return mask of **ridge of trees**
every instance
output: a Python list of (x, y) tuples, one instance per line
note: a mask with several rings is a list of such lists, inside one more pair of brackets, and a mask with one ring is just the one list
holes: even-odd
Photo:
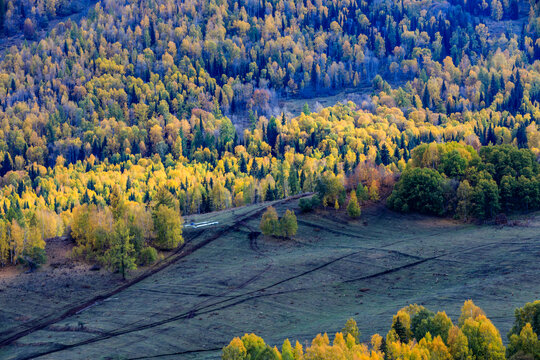
[(368, 343), (360, 343), (357, 323), (350, 318), (341, 332), (337, 332), (332, 343), (326, 333), (317, 335), (305, 349), (297, 340), (294, 347), (287, 338), (280, 349), (267, 345), (263, 339), (254, 334), (246, 334), (241, 337), (235, 337), (222, 351), (222, 360), (245, 360), (249, 359), (292, 360), (358, 359), (373, 360), (428, 360), (432, 359), (447, 360), (516, 360), (525, 359), (536, 360), (540, 358), (540, 341), (537, 326), (532, 325), (540, 317), (540, 301), (536, 301), (516, 310), (515, 326), (508, 335), (510, 341), (507, 348), (503, 345), (500, 333), (480, 308), (469, 299), (463, 305), (458, 323), (454, 324), (444, 311), (435, 313), (418, 304), (410, 305), (399, 310), (392, 320), (391, 328), (385, 337), (375, 333)]
[[(379, 106), (375, 113), (361, 109), (350, 102), (282, 121), (261, 117), (254, 129), (245, 131), (242, 142), (236, 138), (228, 118), (199, 110), (190, 120), (194, 126), (194, 141), (202, 144), (188, 157), (181, 155), (177, 160), (170, 154), (163, 158), (157, 154), (147, 158), (132, 154), (115, 162), (113, 157), (100, 160), (92, 154), (86, 159), (68, 163), (59, 155), (54, 168), (35, 164), (18, 170), (8, 152), (3, 155), (0, 204), (0, 225), (7, 230), (0, 235), (0, 258), (3, 264), (15, 263), (24, 250), (44, 246), (43, 239), (63, 234), (72, 225), (73, 214), (81, 211), (80, 207), (99, 213), (116, 201), (113, 195), (117, 186), (130, 207), (143, 209), (155, 200), (160, 189), (167, 189), (175, 203), (162, 211), (165, 219), (174, 218), (172, 208), (178, 214), (200, 213), (276, 199), (302, 192), (317, 192), (306, 209), (321, 205), (346, 208), (347, 192), (355, 189), (358, 201), (375, 200), (391, 190), (399, 173), (412, 167), (431, 167), (444, 178), (444, 191), (443, 214), (457, 214), (464, 219), (488, 217), (496, 213), (497, 207), (491, 207), (492, 200), (502, 204), (501, 211), (532, 210), (538, 207), (538, 169), (535, 158), (540, 138), (536, 121), (524, 126), (530, 117), (486, 110), (471, 113), (465, 118), (455, 118), (436, 125), (429, 121), (420, 122), (398, 109)], [(480, 126), (486, 128), (499, 146), (483, 146), (477, 133)], [(518, 149), (519, 129), (524, 129), (529, 149)], [(175, 247), (176, 234), (161, 244), (153, 244), (159, 248)], [(468, 200), (473, 189), (468, 189), (465, 180), (474, 188), (482, 189), (478, 196)], [(465, 201), (461, 204), (450, 201), (454, 192)], [(525, 202), (514, 203), (517, 193), (527, 197)], [(470, 204), (483, 202), (485, 211)], [(510, 172), (504, 169), (507, 163), (512, 168)], [(146, 219), (141, 209), (139, 220)], [(153, 221), (159, 215), (154, 212), (151, 216)], [(491, 180), (496, 183), (498, 190), (494, 190)], [(276, 140), (273, 147), (268, 143)]]

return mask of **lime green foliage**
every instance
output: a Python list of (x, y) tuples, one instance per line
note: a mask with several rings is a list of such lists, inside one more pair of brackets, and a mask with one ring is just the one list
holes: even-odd
[(368, 191), (365, 186), (361, 183), (359, 183), (356, 189), (356, 195), (358, 200), (361, 201), (366, 201), (369, 199), (369, 195)]
[(540, 340), (537, 334), (533, 332), (532, 327), (530, 323), (526, 323), (519, 334), (519, 335), (513, 333), (510, 337), (510, 342), (507, 349), (507, 357), (510, 359), (523, 359), (528, 358), (536, 360), (540, 359)]
[(156, 249), (150, 246), (143, 248), (140, 253), (138, 259), (139, 263), (143, 266), (150, 265), (156, 262), (158, 258), (158, 253)]
[(279, 220), (276, 210), (270, 206), (266, 210), (261, 219), (260, 228), (264, 235), (271, 236), (275, 236), (287, 238), (291, 237), (295, 235), (298, 229), (297, 219), (293, 211), (287, 209), (285, 213)]
[(132, 238), (130, 234), (129, 229), (123, 221), (119, 220), (115, 226), (115, 234), (112, 236), (110, 248), (104, 253), (104, 260), (108, 267), (116, 271), (120, 272), (124, 280), (126, 277), (126, 272), (137, 268), (136, 263), (136, 255), (131, 239)]
[(153, 211), (154, 225), (154, 229), (156, 237), (154, 244), (157, 248), (169, 250), (174, 248), (183, 243), (182, 232), (182, 226), (183, 222), (179, 212), (164, 205), (160, 205)]
[(298, 231), (297, 219), (293, 211), (287, 209), (285, 213), (280, 220), (280, 232), (281, 236), (288, 238), (293, 236), (296, 235), (297, 229)]
[(322, 206), (334, 206), (335, 208), (335, 203), (338, 203), (338, 206), (344, 202), (346, 194), (342, 178), (330, 172), (326, 172), (321, 175), (317, 181), (316, 187), (316, 191), (318, 195), (322, 202)]
[(278, 233), (279, 226), (279, 222), (277, 213), (274, 208), (270, 206), (266, 210), (261, 219), (260, 226), (261, 231), (265, 235), (273, 235)]
[(356, 218), (360, 217), (361, 213), (361, 209), (358, 203), (356, 192), (352, 191), (351, 190), (349, 201), (347, 207), (347, 214), (352, 218)]
[(515, 314), (515, 324), (511, 332), (511, 333), (515, 333), (519, 332), (522, 327), (527, 323), (532, 324), (534, 332), (540, 333), (540, 300), (537, 300), (531, 303), (527, 303), (524, 307), (516, 309)]
[(356, 342), (356, 343), (360, 343), (360, 336), (361, 334), (358, 328), (356, 321), (352, 318), (351, 318), (346, 321), (344, 328), (340, 331), (344, 334), (343, 335), (345, 339), (350, 334)]

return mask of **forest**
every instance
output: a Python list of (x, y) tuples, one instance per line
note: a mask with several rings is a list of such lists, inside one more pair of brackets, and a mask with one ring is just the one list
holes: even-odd
[(467, 300), (461, 308), (461, 314), (456, 325), (443, 310), (435, 313), (420, 305), (412, 304), (399, 310), (393, 317), (390, 330), (385, 337), (375, 333), (367, 344), (360, 342), (360, 333), (354, 319), (349, 319), (342, 330), (336, 333), (331, 343), (327, 333), (317, 335), (305, 349), (297, 340), (294, 348), (288, 338), (284, 341), (280, 351), (277, 347), (271, 347), (265, 343), (263, 339), (254, 334), (245, 334), (242, 338), (236, 337), (222, 351), (222, 360), (267, 359), (284, 360), (364, 359), (369, 360), (386, 360), (409, 359), (426, 360), (430, 359), (447, 360), (470, 360), (474, 359), (491, 360), (523, 360), (527, 359), (535, 360), (540, 358), (540, 341), (537, 335), (540, 331), (538, 319), (540, 314), (540, 301), (529, 303), (515, 310), (515, 323), (508, 336), (509, 342), (505, 349), (500, 333), (481, 308), (475, 305), (472, 300)]
[[(534, 1), (449, 2), (399, 0), (380, 2), (354, 1), (237, 1), (191, 0), (179, 3), (170, 0), (104, 1), (92, 4), (45, 0), (0, 0), (0, 27), (4, 37), (22, 31), (27, 39), (2, 51), (0, 59), (0, 260), (3, 266), (40, 258), (47, 238), (69, 234), (77, 244), (74, 255), (111, 266), (131, 267), (151, 263), (159, 257), (157, 250), (170, 250), (181, 244), (181, 216), (213, 211), (310, 192), (317, 194), (302, 204), (306, 212), (315, 207), (351, 208), (350, 215), (359, 217), (363, 203), (388, 199), (389, 207), (398, 211), (450, 216), (466, 221), (489, 220), (502, 213), (528, 212), (540, 207), (540, 179), (538, 161), (540, 153), (540, 5)], [(298, 99), (367, 86), (372, 92), (359, 103), (348, 102), (313, 111), (306, 105), (300, 115), (279, 111), (279, 99)], [(88, 15), (78, 22), (67, 19), (43, 35), (36, 32), (50, 21), (77, 11), (89, 5)], [(244, 126), (231, 120), (240, 117), (248, 120)]]
[[(0, 0), (0, 359), (166, 358), (242, 360), (540, 360), (540, 299), (539, 231), (540, 219), (540, 0)], [(464, 306), (452, 310), (450, 302)]]

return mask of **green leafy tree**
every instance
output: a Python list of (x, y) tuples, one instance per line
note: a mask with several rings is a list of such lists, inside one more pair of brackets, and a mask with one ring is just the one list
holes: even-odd
[(498, 212), (500, 208), (499, 201), (499, 191), (496, 181), (489, 179), (481, 179), (473, 191), (472, 196), (472, 200), (474, 208), (474, 212), (475, 216), (481, 219), (489, 219), (494, 217)]
[(508, 336), (515, 335), (519, 335), (521, 331), (526, 325), (527, 323), (531, 324), (533, 332), (540, 335), (540, 299), (530, 303), (526, 303), (523, 307), (515, 309), (515, 317), (514, 324)]
[(266, 210), (261, 219), (260, 226), (261, 231), (264, 235), (271, 236), (277, 233), (279, 228), (279, 222), (277, 213), (275, 209), (271, 206), (266, 209)]
[(473, 360), (473, 356), (471, 351), (468, 345), (468, 339), (458, 326), (452, 326), (449, 330), (447, 342), (448, 347), (453, 359), (458, 360)]
[(451, 178), (459, 178), (464, 175), (466, 168), (468, 164), (466, 159), (456, 150), (451, 150), (453, 151), (443, 153), (441, 156), (441, 162), (440, 167), (444, 174)]
[(279, 223), (280, 229), (279, 233), (284, 237), (288, 238), (293, 236), (296, 235), (298, 228), (297, 219), (293, 211), (289, 210), (287, 210), (280, 220)]
[(289, 339), (286, 339), (283, 344), (281, 352), (282, 360), (295, 360), (294, 353), (294, 351), (290, 342)]
[(124, 280), (126, 279), (126, 272), (137, 268), (136, 263), (136, 256), (133, 244), (131, 242), (131, 237), (128, 226), (121, 220), (116, 223), (115, 232), (111, 240), (111, 247), (104, 253), (105, 261), (112, 270), (120, 272)]
[(341, 331), (343, 335), (344, 338), (347, 338), (348, 333), (349, 334), (354, 338), (356, 343), (360, 345), (360, 332), (357, 325), (356, 321), (352, 318), (348, 319), (344, 327)]
[(473, 356), (477, 359), (494, 360), (505, 360), (505, 349), (499, 332), (485, 315), (479, 315), (475, 318), (470, 317), (466, 319), (461, 329), (466, 337)]
[(361, 183), (359, 183), (356, 189), (356, 194), (357, 200), (362, 201), (366, 201), (369, 199), (369, 195), (368, 191), (365, 186)]
[(536, 360), (540, 359), (540, 340), (535, 332), (534, 334), (532, 327), (530, 323), (526, 323), (519, 334), (512, 334), (509, 339), (510, 341), (507, 350), (507, 359), (524, 359), (528, 358)]
[(347, 206), (347, 211), (348, 215), (352, 218), (358, 218), (361, 214), (361, 209), (358, 203), (357, 197), (356, 196), (356, 192), (352, 191), (351, 192), (349, 202)]
[(436, 334), (431, 333), (432, 321), (433, 321), (434, 313), (424, 308), (423, 308), (413, 316), (411, 320), (411, 330), (413, 335), (415, 339), (419, 341), (421, 339), (429, 332), (434, 336), (436, 336)]
[(439, 336), (446, 342), (450, 328), (453, 326), (451, 319), (443, 311), (436, 314), (422, 307), (411, 319), (411, 330), (415, 339), (419, 341), (429, 332), (433, 338)]
[(388, 205), (392, 208), (399, 211), (406, 212), (416, 211), (421, 213), (439, 215), (443, 215), (445, 211), (444, 194), (444, 179), (440, 173), (436, 170), (427, 168), (413, 168), (405, 171), (396, 185), (391, 195), (388, 199)]
[(235, 337), (227, 346), (223, 348), (222, 355), (222, 360), (242, 360), (246, 359), (247, 353), (246, 347), (245, 347), (243, 342), (239, 337)]
[(472, 210), (471, 208), (472, 196), (472, 188), (467, 180), (463, 180), (459, 185), (456, 192), (457, 200), (456, 217), (460, 218), (464, 220), (467, 220)]
[(245, 334), (241, 339), (245, 347), (247, 354), (246, 359), (258, 359), (261, 354), (266, 350), (267, 346), (262, 338), (252, 333), (250, 334)]
[(311, 113), (310, 107), (309, 106), (307, 102), (305, 103), (304, 104), (302, 110), (303, 114), (308, 115), (312, 114)]
[(154, 243), (157, 248), (168, 250), (174, 249), (183, 243), (182, 230), (183, 219), (176, 210), (165, 205), (160, 205), (153, 211), (154, 229), (156, 236)]
[(330, 172), (326, 172), (318, 178), (316, 186), (316, 191), (318, 195), (322, 202), (323, 206), (335, 206), (335, 202), (341, 202), (342, 194), (346, 191), (340, 178), (334, 174)]

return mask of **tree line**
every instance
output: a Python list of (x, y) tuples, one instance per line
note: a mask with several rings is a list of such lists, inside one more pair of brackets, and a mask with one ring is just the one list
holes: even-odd
[(356, 359), (375, 360), (503, 360), (521, 360), (525, 359), (536, 360), (540, 358), (540, 325), (538, 321), (540, 314), (540, 300), (535, 301), (515, 310), (515, 323), (508, 335), (509, 340), (508, 347), (504, 346), (500, 333), (483, 311), (470, 300), (463, 304), (460, 317), (455, 325), (444, 311), (435, 313), (422, 306), (414, 304), (401, 309), (393, 317), (391, 327), (385, 337), (375, 333), (367, 343), (360, 342), (360, 333), (354, 319), (349, 319), (340, 333), (336, 333), (332, 342), (326, 333), (317, 335), (305, 349), (297, 340), (294, 347), (287, 338), (280, 349), (267, 345), (262, 338), (254, 334), (246, 334), (241, 337), (235, 337), (222, 351), (222, 360), (245, 360), (249, 359), (294, 360)]
[(501, 212), (507, 213), (532, 211), (540, 208), (540, 166), (534, 154), (529, 149), (520, 149), (507, 145), (497, 145), (481, 147), (477, 153), (472, 147), (453, 142), (442, 144), (433, 143), (420, 145), (413, 150), (411, 160), (403, 173), (392, 194), (388, 199), (388, 204), (391, 208), (404, 212), (415, 211), (423, 213), (439, 215), (451, 215), (466, 220), (471, 218), (484, 219), (491, 219)]
[[(532, 210), (538, 207), (538, 168), (536, 159), (540, 138), (536, 122), (527, 123), (526, 117), (488, 110), (472, 113), (465, 118), (455, 118), (439, 124), (416, 119), (413, 114), (406, 115), (400, 109), (378, 106), (375, 112), (364, 110), (352, 103), (338, 105), (315, 112), (307, 111), (296, 117), (261, 117), (252, 130), (246, 129), (240, 141), (228, 117), (199, 110), (179, 128), (194, 129), (192, 143), (200, 144), (191, 155), (179, 153), (177, 160), (169, 153), (163, 159), (158, 153), (146, 158), (133, 154), (100, 159), (91, 154), (88, 158), (70, 164), (60, 155), (52, 168), (36, 164), (18, 169), (8, 151), (4, 154), (0, 170), (2, 189), (0, 200), (0, 217), (8, 230), (3, 234), (1, 264), (15, 263), (25, 248), (34, 248), (30, 235), (42, 239), (60, 234), (72, 224), (73, 214), (80, 212), (99, 212), (113, 203), (118, 188), (128, 203), (143, 209), (151, 206), (160, 190), (165, 188), (175, 200), (174, 210), (179, 214), (201, 213), (277, 199), (303, 192), (316, 192), (317, 196), (299, 203), (304, 212), (321, 205), (337, 209), (349, 207), (351, 216), (356, 217), (360, 209), (355, 206), (352, 191), (359, 205), (366, 201), (376, 201), (390, 192), (400, 173), (405, 171), (395, 193), (400, 194), (401, 184), (409, 178), (409, 169), (426, 167), (415, 171), (436, 172), (435, 190), (421, 199), (430, 203), (430, 196), (439, 195), (443, 198), (430, 210), (411, 207), (410, 210), (439, 214), (457, 214), (464, 219), (491, 217), (501, 211)], [(35, 231), (39, 223), (32, 220), (37, 212), (55, 219), (55, 231)], [(410, 211), (402, 205), (416, 201), (404, 199), (400, 205), (391, 196), (389, 203), (398, 210)], [(483, 146), (480, 128), (499, 145)], [(519, 147), (519, 133), (527, 140), (527, 148)], [(421, 180), (421, 176), (413, 179), (412, 184)], [(180, 149), (190, 148), (187, 142)]]

